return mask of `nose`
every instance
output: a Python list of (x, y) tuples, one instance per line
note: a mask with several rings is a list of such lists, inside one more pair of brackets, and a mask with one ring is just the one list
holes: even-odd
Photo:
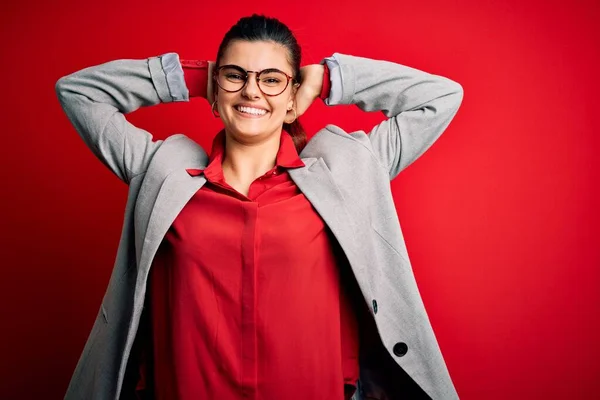
[(248, 98), (255, 98), (259, 97), (261, 92), (258, 86), (258, 82), (256, 78), (256, 72), (248, 72), (247, 80), (242, 90), (242, 95)]

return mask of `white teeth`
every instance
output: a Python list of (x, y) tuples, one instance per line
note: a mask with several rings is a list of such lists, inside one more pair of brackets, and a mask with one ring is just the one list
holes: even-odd
[(254, 115), (262, 115), (266, 114), (266, 110), (259, 109), (250, 107), (238, 106), (237, 105), (237, 109), (242, 112)]

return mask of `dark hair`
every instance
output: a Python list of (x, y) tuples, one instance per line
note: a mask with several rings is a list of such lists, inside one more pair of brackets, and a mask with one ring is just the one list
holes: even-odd
[[(216, 59), (216, 67), (218, 67), (221, 59), (231, 41), (238, 40), (251, 41), (270, 41), (280, 44), (286, 48), (288, 52), (288, 60), (293, 69), (293, 76), (299, 84), (300, 82), (301, 49), (296, 39), (291, 31), (285, 24), (274, 18), (267, 17), (263, 15), (253, 14), (252, 16), (241, 18), (225, 35), (219, 47)], [(292, 138), (297, 151), (300, 153), (306, 144), (307, 140), (306, 133), (297, 118), (292, 124), (283, 123), (283, 129), (289, 133)]]

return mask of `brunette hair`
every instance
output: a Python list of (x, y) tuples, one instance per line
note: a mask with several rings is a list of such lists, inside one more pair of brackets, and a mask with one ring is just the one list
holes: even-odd
[[(274, 18), (267, 17), (263, 15), (254, 14), (251, 16), (241, 18), (225, 35), (219, 47), (216, 59), (216, 67), (218, 67), (221, 59), (231, 41), (235, 40), (256, 41), (269, 41), (277, 43), (285, 47), (288, 53), (288, 60), (293, 69), (293, 75), (297, 83), (300, 83), (301, 48), (290, 29), (285, 24)], [(307, 138), (305, 131), (297, 119), (291, 124), (284, 123), (283, 127), (291, 136), (298, 153), (300, 153), (306, 144)]]

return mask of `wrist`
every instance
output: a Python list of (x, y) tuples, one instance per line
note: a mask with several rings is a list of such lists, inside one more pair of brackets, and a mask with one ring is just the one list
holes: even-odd
[(326, 63), (322, 65), (323, 69), (323, 75), (321, 81), (321, 86), (318, 97), (324, 100), (329, 97), (329, 93), (331, 88), (330, 76), (330, 72), (328, 67)]
[(320, 97), (320, 95), (323, 90), (324, 79), (325, 73), (325, 69), (323, 65), (319, 64), (312, 64), (304, 67), (304, 72), (303, 79), (301, 84), (304, 88), (305, 93), (313, 100)]
[(209, 69), (209, 62), (202, 60), (180, 60), (184, 74), (184, 78), (188, 89), (190, 98), (193, 97), (202, 97), (207, 98), (208, 92), (207, 90), (209, 81), (208, 71)]

